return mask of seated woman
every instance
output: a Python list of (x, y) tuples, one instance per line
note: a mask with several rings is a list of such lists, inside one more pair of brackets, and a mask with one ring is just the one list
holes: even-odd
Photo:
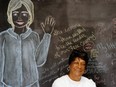
[(53, 82), (52, 87), (96, 87), (96, 86), (95, 82), (91, 79), (85, 78), (87, 77), (82, 76), (85, 72), (86, 70), (89, 58), (87, 53), (83, 51), (75, 50), (73, 50), (69, 58), (69, 71), (68, 75), (65, 75), (59, 78), (58, 78)]

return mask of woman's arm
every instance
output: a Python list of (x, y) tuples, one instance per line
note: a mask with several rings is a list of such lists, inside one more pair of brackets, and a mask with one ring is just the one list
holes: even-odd
[(4, 65), (4, 42), (5, 42), (4, 38), (0, 32), (0, 87), (3, 87), (3, 82), (2, 84), (3, 77)]
[(37, 66), (39, 67), (43, 65), (44, 63), (45, 65), (45, 61), (46, 62), (49, 49), (51, 39), (51, 35), (47, 33), (45, 33), (42, 40), (39, 45), (36, 51), (36, 58)]
[(43, 38), (38, 47), (36, 51), (36, 57), (35, 55), (37, 64), (38, 68), (39, 67), (43, 65), (44, 63), (45, 65), (45, 61), (46, 63), (48, 53), (51, 40), (51, 35), (54, 29), (55, 23), (55, 21), (53, 17), (52, 16), (48, 16), (45, 20), (45, 23), (41, 23), (41, 26), (44, 32), (44, 34)]

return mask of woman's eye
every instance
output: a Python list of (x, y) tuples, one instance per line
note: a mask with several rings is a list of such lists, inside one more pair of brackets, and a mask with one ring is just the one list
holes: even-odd
[(87, 64), (84, 64), (86, 63), (82, 64), (84, 66)]
[(22, 15), (27, 17), (27, 14), (26, 13), (22, 13), (24, 14)]
[(13, 13), (13, 16), (18, 16), (18, 14), (17, 13)]

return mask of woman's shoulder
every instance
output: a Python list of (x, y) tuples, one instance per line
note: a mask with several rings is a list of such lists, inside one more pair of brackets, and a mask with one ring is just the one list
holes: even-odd
[(0, 32), (0, 37), (2, 37), (2, 38), (9, 33), (8, 32), (9, 28), (8, 30), (3, 30), (5, 31)]
[(67, 77), (67, 75), (64, 75), (60, 77), (55, 80), (54, 81), (52, 85), (52, 87), (59, 87), (63, 86), (66, 87)]
[(56, 81), (62, 81), (66, 79), (67, 79), (67, 75), (64, 75), (60, 77), (55, 80)]
[(84, 76), (82, 76), (81, 79), (83, 81), (93, 81), (93, 80), (88, 78)]
[(68, 77), (67, 75), (64, 75), (60, 77), (55, 80), (54, 83), (59, 83), (59, 82), (63, 84), (64, 83), (67, 81)]
[(96, 87), (96, 85), (94, 81), (93, 80), (86, 77), (82, 76), (81, 81), (82, 82), (86, 83), (88, 86), (92, 87)]
[(1, 31), (0, 34), (1, 35), (2, 35), (8, 32), (8, 30), (3, 30), (5, 31)]

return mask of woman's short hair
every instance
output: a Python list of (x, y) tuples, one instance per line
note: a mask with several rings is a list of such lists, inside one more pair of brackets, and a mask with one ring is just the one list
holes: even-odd
[(88, 63), (89, 58), (87, 53), (85, 51), (79, 50), (73, 50), (69, 57), (68, 65), (69, 64), (70, 65), (77, 57), (80, 58), (86, 62), (86, 68)]
[(22, 5), (24, 5), (29, 13), (30, 18), (29, 19), (27, 26), (30, 26), (32, 23), (34, 19), (34, 6), (32, 1), (30, 0), (10, 0), (7, 11), (8, 20), (7, 18), (8, 22), (12, 25), (13, 28), (14, 26), (12, 19), (12, 11), (19, 9)]

